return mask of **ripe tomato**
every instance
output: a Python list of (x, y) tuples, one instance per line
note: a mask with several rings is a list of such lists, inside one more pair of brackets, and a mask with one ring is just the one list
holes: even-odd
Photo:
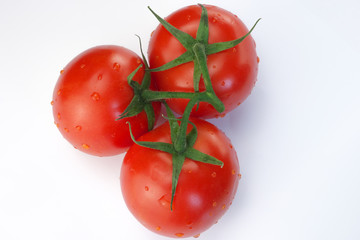
[[(198, 132), (198, 137), (193, 147), (202, 152), (216, 158), (224, 163), (223, 167), (186, 159), (180, 174), (172, 206), (174, 210), (170, 210), (172, 180), (172, 158), (171, 154), (139, 146), (135, 144), (131, 146), (124, 158), (120, 176), (122, 193), (129, 210), (147, 228), (159, 234), (171, 237), (183, 237), (196, 236), (216, 223), (229, 207), (235, 195), (240, 177), (237, 155), (230, 141), (221, 130), (203, 119), (190, 119), (196, 125)], [(169, 122), (167, 122), (157, 128), (140, 137), (138, 141), (171, 142)], [(188, 131), (193, 128), (189, 124)]]
[[(136, 138), (148, 131), (147, 117), (144, 111), (137, 115), (137, 116), (116, 121), (118, 117), (125, 109), (130, 102), (133, 96), (133, 89), (127, 84), (127, 76), (132, 72), (141, 64), (143, 64), (142, 59), (133, 52), (123, 47), (107, 45), (94, 47), (87, 50), (76, 57), (62, 70), (53, 93), (53, 113), (56, 125), (63, 136), (76, 148), (86, 153), (98, 156), (109, 156), (119, 154), (125, 152), (133, 142), (130, 137), (128, 127), (125, 122), (130, 121), (133, 126), (133, 132)], [(141, 83), (144, 75), (144, 70), (142, 67), (134, 77), (134, 80)], [(160, 104), (154, 104), (156, 115), (158, 115), (160, 108)]]
[[(207, 64), (210, 76), (215, 93), (225, 106), (225, 110), (221, 115), (222, 116), (235, 108), (247, 98), (250, 93), (257, 79), (258, 63), (259, 59), (256, 54), (255, 43), (252, 37), (248, 36), (244, 41), (232, 48), (212, 55), (208, 55)], [(215, 6), (205, 5), (208, 12), (209, 35), (208, 44), (233, 40), (244, 36), (249, 30), (237, 16), (225, 10)], [(173, 36), (160, 24), (152, 34), (149, 45), (148, 52), (150, 67), (155, 68), (159, 67), (183, 54), (186, 50), (177, 39)], [(193, 77), (194, 66), (193, 62), (188, 62), (171, 69), (160, 72), (153, 72), (152, 77), (161, 91), (194, 92)], [(201, 7), (197, 5), (181, 8), (164, 19), (175, 27), (195, 38), (200, 21)], [(192, 116), (204, 118), (212, 118), (221, 116), (209, 103), (201, 103), (199, 109), (195, 111), (196, 107), (193, 109)], [(172, 99), (168, 101), (169, 106), (177, 113), (182, 114), (189, 100), (181, 99)], [(200, 83), (200, 91), (204, 91), (205, 87), (202, 80)]]

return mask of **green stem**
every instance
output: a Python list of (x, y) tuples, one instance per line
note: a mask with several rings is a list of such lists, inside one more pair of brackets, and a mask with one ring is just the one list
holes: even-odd
[(165, 99), (176, 98), (190, 99), (194, 97), (196, 93), (190, 92), (173, 92), (159, 91), (155, 91), (147, 89), (143, 91), (142, 96), (147, 101), (157, 101)]
[(174, 145), (174, 149), (179, 153), (180, 153), (184, 152), (187, 148), (186, 133), (188, 125), (190, 115), (194, 105), (198, 103), (200, 95), (196, 95), (190, 100), (185, 109), (182, 116), (180, 127), (177, 138), (175, 140)]
[(207, 91), (213, 93), (214, 93), (214, 91), (211, 83), (210, 76), (208, 71), (207, 62), (207, 57), (204, 44), (200, 43), (196, 43), (193, 47), (193, 49), (196, 61), (197, 61), (204, 79), (204, 83)]

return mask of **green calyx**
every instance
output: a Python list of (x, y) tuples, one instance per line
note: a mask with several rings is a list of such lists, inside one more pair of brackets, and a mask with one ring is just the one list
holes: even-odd
[(141, 40), (139, 36), (137, 36), (139, 40), (140, 48), (144, 64), (145, 64), (145, 72), (143, 80), (141, 84), (137, 82), (132, 80), (135, 75), (142, 66), (143, 65), (139, 65), (127, 78), (128, 84), (132, 87), (134, 92), (134, 96), (130, 103), (121, 115), (116, 120), (124, 119), (125, 118), (135, 116), (144, 111), (146, 113), (148, 121), (148, 129), (149, 131), (153, 129), (155, 122), (155, 113), (151, 101), (147, 100), (143, 95), (144, 91), (148, 91), (150, 87), (151, 81), (151, 75), (149, 71), (148, 72), (149, 67), (146, 59), (143, 52)]
[[(213, 89), (207, 65), (207, 55), (214, 54), (232, 48), (243, 41), (254, 29), (260, 19), (259, 18), (249, 32), (242, 37), (231, 41), (208, 44), (209, 33), (208, 16), (206, 8), (203, 5), (199, 4), (202, 10), (200, 21), (195, 39), (190, 35), (176, 28), (160, 17), (149, 7), (150, 10), (163, 26), (183, 45), (186, 50), (182, 55), (167, 63), (157, 68), (150, 69), (143, 53), (139, 37), (141, 52), (145, 66), (145, 75), (141, 84), (132, 80), (137, 71), (142, 67), (141, 65), (128, 76), (128, 82), (134, 91), (134, 96), (131, 102), (119, 119), (134, 116), (145, 110), (148, 118), (149, 130), (154, 127), (155, 119), (154, 111), (151, 102), (155, 101), (159, 101), (163, 102), (166, 108), (167, 115), (166, 119), (169, 121), (171, 138), (171, 143), (158, 142), (136, 141), (131, 131), (131, 126), (128, 121), (131, 138), (135, 143), (143, 147), (154, 149), (172, 154), (172, 184), (171, 211), (178, 181), (182, 167), (186, 158), (205, 163), (214, 165), (223, 166), (223, 162), (211, 156), (201, 152), (193, 148), (197, 138), (198, 134), (196, 126), (189, 120), (191, 112), (196, 104), (198, 108), (200, 102), (206, 102), (210, 104), (220, 113), (225, 110), (224, 105), (216, 95)], [(194, 92), (176, 92), (154, 91), (149, 89), (151, 80), (151, 72), (164, 71), (188, 62), (194, 62), (193, 80), (194, 84)], [(173, 98), (190, 99), (181, 117), (177, 120), (169, 107), (164, 100)], [(199, 87), (201, 76), (204, 80), (205, 90), (200, 92)], [(188, 124), (192, 125), (191, 131), (187, 134)]]
[(183, 46), (187, 51), (175, 59), (157, 68), (151, 69), (151, 71), (164, 71), (188, 62), (194, 62), (194, 71), (193, 75), (195, 92), (199, 92), (199, 83), (202, 74), (207, 90), (211, 92), (212, 90), (211, 83), (206, 62), (207, 56), (213, 54), (232, 48), (240, 43), (248, 36), (249, 36), (257, 24), (260, 20), (259, 18), (249, 32), (242, 37), (231, 41), (221, 42), (210, 44), (208, 43), (209, 33), (208, 16), (206, 8), (200, 4), (199, 5), (202, 9), (199, 25), (195, 39), (190, 35), (176, 28), (156, 14), (150, 7), (148, 7), (153, 14), (167, 31), (173, 35)]
[(179, 125), (179, 119), (175, 118), (172, 112), (166, 103), (165, 104), (168, 117), (164, 117), (169, 121), (171, 138), (172, 143), (156, 142), (140, 141), (136, 141), (132, 133), (130, 124), (128, 121), (130, 132), (131, 138), (136, 144), (140, 146), (157, 150), (169, 153), (172, 155), (173, 170), (172, 171), (172, 191), (170, 207), (172, 211), (173, 202), (178, 181), (183, 164), (186, 158), (196, 161), (214, 165), (223, 166), (223, 162), (211, 156), (197, 150), (192, 146), (195, 144), (198, 134), (196, 126), (192, 122), (188, 121), (192, 126), (191, 131), (187, 134), (185, 134), (185, 147), (180, 153), (176, 148), (175, 144), (179, 137), (180, 129), (184, 119), (180, 119), (181, 125)]

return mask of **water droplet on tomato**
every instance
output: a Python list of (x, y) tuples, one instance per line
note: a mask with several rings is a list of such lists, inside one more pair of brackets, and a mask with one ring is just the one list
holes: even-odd
[(224, 113), (222, 114), (220, 114), (220, 118), (223, 118), (227, 115)]
[(183, 237), (184, 235), (184, 233), (176, 233), (175, 236), (179, 237)]
[(55, 124), (58, 129), (59, 127), (59, 123), (55, 122), (53, 123)]
[(103, 78), (102, 74), (99, 74), (98, 76), (98, 80), (102, 80), (102, 76)]
[(237, 52), (237, 49), (234, 47), (232, 51), (235, 53)]
[(216, 23), (217, 22), (217, 18), (215, 16), (212, 20), (213, 23)]
[(63, 68), (60, 72), (60, 74), (63, 74), (64, 72)]
[(200, 234), (195, 235), (192, 237), (196, 238), (199, 238), (200, 236)]
[(113, 68), (115, 71), (119, 71), (121, 66), (120, 65), (120, 64), (115, 62), (113, 65)]
[(83, 69), (87, 66), (85, 64), (81, 64), (80, 68)]
[(160, 231), (161, 229), (161, 227), (159, 225), (157, 228), (156, 226), (156, 231)]
[(68, 128), (64, 128), (65, 133), (66, 132), (69, 132), (69, 129)]
[(214, 207), (216, 207), (217, 206), (217, 202), (215, 200), (212, 205)]
[(234, 170), (232, 170), (232, 175), (235, 175), (236, 173), (236, 171)]
[(57, 92), (57, 95), (59, 95), (63, 92), (62, 91), (60, 88)]
[(74, 128), (78, 131), (81, 131), (82, 129), (82, 127), (78, 125)]
[(191, 19), (191, 15), (188, 15), (187, 18), (188, 21), (192, 20)]
[(87, 144), (82, 144), (82, 147), (87, 150), (88, 149), (91, 147)]
[(260, 58), (258, 56), (257, 58), (257, 63), (261, 62), (260, 61)]
[(171, 199), (171, 197), (167, 194), (166, 194), (162, 196), (158, 201), (160, 205), (168, 209), (170, 209)]
[(149, 191), (149, 187), (147, 186), (145, 186), (145, 191)]
[(222, 207), (223, 211), (226, 207), (226, 204), (223, 204)]
[(100, 96), (99, 93), (95, 92), (94, 91), (91, 95), (91, 98), (95, 101), (99, 101), (100, 100)]
[(214, 172), (210, 175), (214, 178), (216, 177), (216, 172)]
[(61, 120), (61, 114), (59, 112), (57, 115), (58, 120)]
[(50, 101), (52, 102), (49, 104), (54, 105), (54, 101)]
[(239, 180), (240, 180), (242, 176), (239, 172), (238, 176)]
[(137, 63), (140, 64), (141, 62), (141, 60), (139, 59), (137, 59)]

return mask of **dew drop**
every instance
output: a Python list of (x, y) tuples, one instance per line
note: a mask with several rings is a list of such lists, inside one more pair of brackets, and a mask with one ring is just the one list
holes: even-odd
[(82, 147), (85, 149), (89, 149), (90, 147), (90, 146), (86, 144), (82, 144)]
[(261, 62), (260, 61), (260, 58), (258, 56), (257, 58), (257, 63)]
[(214, 172), (210, 175), (214, 178), (216, 177), (216, 172)]
[(189, 220), (186, 224), (186, 226), (190, 229), (194, 228), (192, 227), (193, 223), (194, 222)]
[(78, 131), (81, 131), (82, 129), (82, 127), (78, 125), (74, 128)]
[(216, 23), (217, 22), (217, 18), (215, 16), (212, 20), (213, 23)]
[(59, 95), (63, 92), (62, 91), (60, 88), (57, 92), (57, 95)]
[(140, 64), (141, 62), (141, 60), (139, 59), (137, 59), (137, 63)]
[(150, 35), (150, 37), (152, 37), (154, 33), (154, 31), (152, 31)]
[(192, 237), (196, 238), (199, 238), (200, 236), (200, 234), (195, 235)]
[(160, 225), (159, 227), (158, 225), (156, 228), (156, 231), (160, 231), (161, 229)]
[(215, 200), (212, 205), (214, 207), (216, 207), (217, 206), (217, 202)]
[(66, 132), (69, 132), (69, 129), (68, 128), (64, 128), (65, 133)]
[(232, 170), (232, 175), (235, 175), (236, 173), (236, 171), (234, 170)]
[(238, 177), (240, 180), (242, 176), (239, 172)]
[(224, 113), (222, 114), (220, 114), (220, 118), (223, 118), (227, 115)]
[(188, 21), (192, 20), (191, 19), (191, 15), (188, 15), (187, 18)]
[(184, 235), (184, 233), (176, 233), (175, 236), (179, 237), (183, 237)]
[(149, 187), (147, 186), (145, 186), (145, 191), (149, 191)]
[(58, 129), (59, 127), (59, 123), (55, 122), (53, 123), (55, 124)]
[(54, 101), (51, 101), (50, 105), (51, 103), (52, 107), (54, 105)]
[(223, 204), (222, 207), (223, 211), (226, 207), (226, 204)]
[(102, 80), (102, 76), (103, 78), (102, 74), (99, 74), (98, 76), (98, 80)]
[(80, 68), (83, 69), (84, 69), (86, 65), (85, 64), (81, 64)]
[(95, 92), (94, 91), (91, 95), (91, 98), (95, 101), (99, 101), (100, 100), (100, 96), (99, 93)]
[(64, 72), (63, 68), (60, 72), (60, 74), (63, 74)]
[(158, 201), (160, 205), (168, 209), (170, 209), (171, 199), (167, 194), (166, 194), (162, 196)]
[(60, 121), (61, 118), (61, 115), (62, 114), (58, 113), (57, 116), (57, 117)]
[(232, 51), (235, 53), (237, 52), (236, 48), (234, 47)]
[(238, 106), (242, 103), (240, 102), (238, 102), (237, 105)]
[(120, 69), (120, 64), (115, 62), (113, 65), (113, 69), (116, 71), (119, 71)]

